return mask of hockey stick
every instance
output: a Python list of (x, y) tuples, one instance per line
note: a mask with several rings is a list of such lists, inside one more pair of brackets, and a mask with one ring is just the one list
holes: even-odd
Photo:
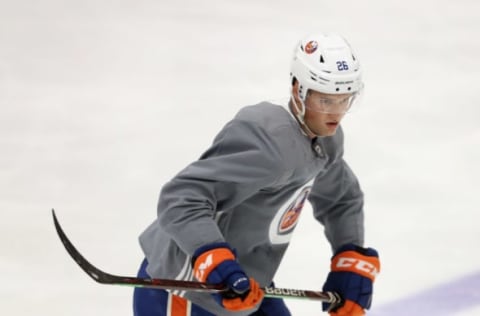
[[(215, 285), (191, 281), (174, 280), (164, 279), (153, 279), (132, 277), (113, 275), (105, 272), (97, 268), (88, 261), (74, 246), (68, 238), (61, 227), (56, 216), (54, 209), (52, 209), (52, 214), (54, 223), (57, 233), (65, 248), (70, 255), (83, 270), (93, 279), (97, 282), (103, 284), (120, 285), (170, 290), (191, 291), (212, 293), (216, 293), (228, 290), (220, 285)], [(342, 298), (336, 293), (282, 288), (267, 287), (263, 288), (266, 297), (283, 298), (303, 298), (317, 300), (335, 305), (340, 304)]]

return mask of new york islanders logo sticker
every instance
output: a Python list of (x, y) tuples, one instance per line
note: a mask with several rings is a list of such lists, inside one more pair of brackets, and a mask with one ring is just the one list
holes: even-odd
[(313, 180), (312, 180), (296, 191), (293, 195), (280, 209), (275, 216), (270, 225), (269, 233), (269, 237), (272, 244), (281, 244), (288, 243), (299, 219), (301, 212), (309, 194), (310, 193)]
[(305, 46), (305, 52), (306, 54), (310, 54), (314, 53), (317, 49), (318, 47), (318, 43), (315, 41), (309, 41)]

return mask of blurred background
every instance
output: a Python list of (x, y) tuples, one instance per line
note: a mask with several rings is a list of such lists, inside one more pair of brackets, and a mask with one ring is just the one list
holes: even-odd
[[(262, 101), (289, 97), (289, 62), (296, 42), (306, 34), (320, 31), (341, 33), (350, 41), (363, 67), (366, 86), (363, 104), (344, 120), (346, 159), (360, 179), (366, 198), (366, 242), (381, 253), (383, 269), (377, 281), (371, 315), (480, 315), (479, 191), (480, 165), (480, 107), (477, 101), (480, 45), (480, 1), (470, 0), (383, 1), (379, 0), (352, 1), (180, 0), (173, 2), (146, 0), (93, 1), (51, 0), (0, 0), (0, 272), (0, 307), (4, 315), (131, 315), (131, 288), (97, 285), (69, 258), (55, 234), (50, 211), (55, 208), (60, 221), (79, 250), (98, 267), (113, 274), (134, 275), (142, 258), (136, 237), (154, 219), (160, 187), (207, 148), (220, 128), (242, 107)], [(278, 287), (320, 290), (329, 268), (330, 249), (320, 227), (306, 208), (275, 281)], [(288, 300), (293, 315), (322, 315), (319, 302)]]

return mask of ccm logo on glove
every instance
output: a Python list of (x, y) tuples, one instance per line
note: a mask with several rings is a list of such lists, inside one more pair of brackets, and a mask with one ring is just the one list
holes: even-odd
[(332, 271), (346, 271), (355, 272), (363, 276), (368, 277), (373, 281), (379, 272), (377, 268), (380, 264), (377, 262), (371, 263), (367, 261), (358, 258), (358, 254), (352, 251), (351, 253), (347, 252), (342, 254), (342, 256), (335, 258), (332, 263)]
[(199, 264), (198, 268), (199, 269), (195, 271), (195, 277), (199, 280), (204, 280), (205, 278), (205, 270), (212, 265), (213, 261), (212, 259), (212, 255), (210, 254), (205, 260), (205, 261)]
[(207, 277), (214, 268), (221, 262), (228, 260), (235, 260), (235, 256), (229, 249), (225, 248), (219, 248), (214, 250), (216, 252), (208, 252), (198, 257), (194, 266), (195, 276), (200, 282), (206, 282)]

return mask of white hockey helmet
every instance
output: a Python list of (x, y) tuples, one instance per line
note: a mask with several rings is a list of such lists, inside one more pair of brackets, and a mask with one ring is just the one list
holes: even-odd
[(336, 34), (315, 34), (307, 37), (301, 40), (295, 48), (290, 72), (291, 82), (295, 79), (299, 82), (299, 96), (304, 102), (309, 89), (328, 94), (336, 94), (355, 93), (360, 91), (363, 87), (360, 65), (355, 55), (347, 41), (342, 37)]

